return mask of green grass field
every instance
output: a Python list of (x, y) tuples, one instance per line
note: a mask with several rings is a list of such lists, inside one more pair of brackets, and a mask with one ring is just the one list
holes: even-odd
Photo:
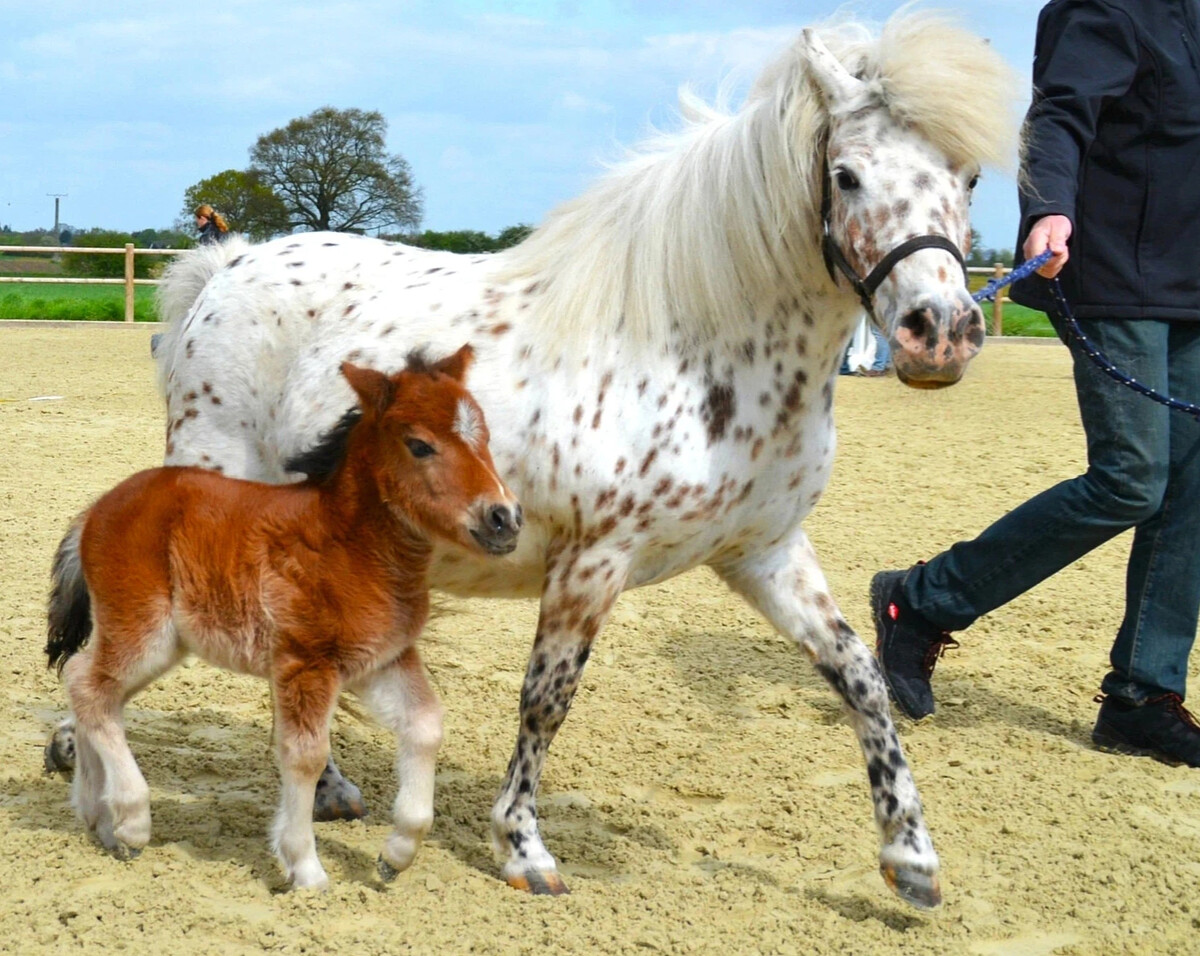
[[(1002, 317), (1003, 327), (1002, 331), (1005, 336), (1055, 337), (1056, 334), (1045, 313), (1027, 308), (1007, 301), (1003, 307)], [(991, 329), (992, 315), (992, 303), (986, 301), (982, 306), (988, 328)]]
[[(43, 320), (120, 321), (124, 320), (124, 287), (119, 285), (28, 284), (0, 283), (0, 319)], [(154, 287), (140, 286), (135, 289), (135, 321), (158, 321), (154, 306)]]

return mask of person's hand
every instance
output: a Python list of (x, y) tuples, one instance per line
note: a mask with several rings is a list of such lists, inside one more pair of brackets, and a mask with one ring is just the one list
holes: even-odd
[(1023, 246), (1023, 253), (1026, 260), (1034, 258), (1049, 248), (1053, 254), (1051, 258), (1037, 270), (1038, 274), (1048, 278), (1053, 278), (1059, 273), (1069, 258), (1067, 243), (1072, 233), (1072, 224), (1068, 217), (1056, 214), (1043, 217), (1034, 224)]

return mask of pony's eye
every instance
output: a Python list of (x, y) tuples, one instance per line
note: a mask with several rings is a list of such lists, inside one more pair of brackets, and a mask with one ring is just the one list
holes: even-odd
[(418, 439), (406, 439), (405, 443), (410, 452), (414, 457), (419, 459), (429, 457), (435, 453), (434, 448), (427, 443)]
[(835, 176), (837, 184), (840, 190), (847, 192), (857, 190), (860, 186), (860, 181), (854, 173), (844, 168), (840, 168), (835, 171)]
[(968, 190), (973, 190), (977, 185), (979, 181), (980, 177), (977, 173), (969, 180), (968, 185)]

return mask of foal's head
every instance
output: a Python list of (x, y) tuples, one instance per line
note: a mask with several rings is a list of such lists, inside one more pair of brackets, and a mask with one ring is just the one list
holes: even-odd
[(343, 362), (341, 371), (359, 398), (363, 417), (354, 430), (371, 465), (381, 496), (393, 513), (428, 535), (500, 556), (514, 551), (522, 521), (522, 508), (497, 473), (488, 448), (489, 434), (482, 411), (463, 383), (474, 352), (468, 344), (457, 352), (436, 363), (428, 363), (421, 354), (410, 355), (407, 368), (391, 375)]

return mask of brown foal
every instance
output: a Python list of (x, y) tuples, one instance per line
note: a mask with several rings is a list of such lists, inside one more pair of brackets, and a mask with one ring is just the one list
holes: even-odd
[(192, 653), (223, 668), (267, 678), (273, 691), (276, 748), (283, 786), (271, 842), (294, 888), (323, 888), (329, 881), (316, 853), (311, 819), (315, 787), (329, 753), (329, 723), (341, 691), (355, 692), (375, 718), (398, 734), (398, 786), (393, 829), (381, 850), (380, 869), (386, 877), (410, 865), (433, 818), (434, 759), (442, 737), (441, 707), (426, 677), (415, 643), (429, 612), (427, 569), (437, 540), (500, 556), (516, 549), (522, 509), (495, 471), (482, 412), (463, 384), (473, 351), (466, 346), (435, 364), (414, 353), (405, 369), (391, 375), (345, 363), (340, 370), (360, 401), (316, 448), (287, 464), (308, 478), (291, 486), (248, 482), (198, 468), (162, 467), (135, 474), (107, 493), (75, 520), (55, 555), (46, 654), (64, 676), (77, 730), (72, 802), (84, 823), (106, 847), (122, 858), (136, 855), (150, 838), (149, 789), (126, 742), (121, 711), (128, 698)]

